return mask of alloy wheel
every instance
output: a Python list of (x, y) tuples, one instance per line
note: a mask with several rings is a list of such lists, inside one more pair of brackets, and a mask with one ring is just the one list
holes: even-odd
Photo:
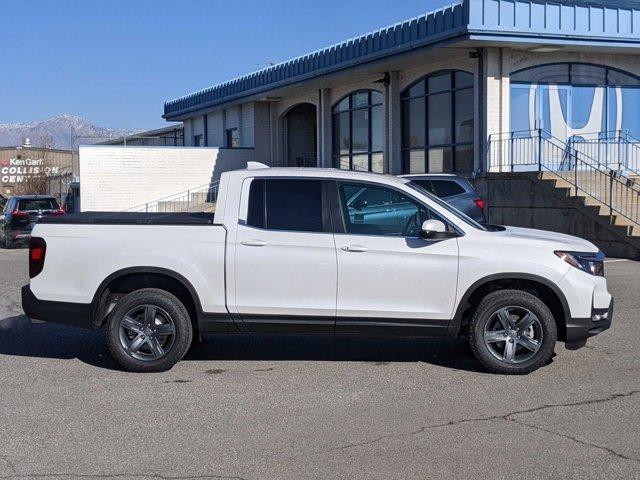
[(527, 308), (515, 306), (507, 306), (499, 309), (491, 315), (485, 325), (484, 334), (484, 342), (486, 347), (492, 355), (502, 362), (513, 364), (526, 362), (536, 355), (542, 345), (543, 335), (542, 324), (536, 315)]
[(141, 305), (129, 310), (121, 320), (118, 333), (121, 346), (127, 355), (142, 361), (155, 361), (165, 356), (174, 344), (176, 333), (175, 324), (171, 316), (163, 309), (154, 305)]

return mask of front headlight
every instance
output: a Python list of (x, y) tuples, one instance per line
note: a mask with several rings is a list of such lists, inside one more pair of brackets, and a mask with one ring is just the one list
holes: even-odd
[(594, 253), (590, 252), (555, 251), (554, 253), (560, 258), (574, 267), (584, 271), (587, 273), (598, 276), (604, 276), (604, 254), (601, 252)]

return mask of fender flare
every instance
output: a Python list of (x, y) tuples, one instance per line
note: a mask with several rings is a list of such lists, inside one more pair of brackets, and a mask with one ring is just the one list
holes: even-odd
[(159, 267), (150, 267), (138, 266), (136, 267), (130, 267), (115, 271), (105, 278), (98, 287), (91, 303), (94, 314), (93, 323), (94, 321), (94, 328), (99, 328), (100, 319), (96, 318), (98, 312), (98, 308), (102, 298), (109, 284), (121, 277), (132, 274), (153, 274), (167, 276), (178, 282), (187, 289), (194, 303), (198, 319), (202, 318), (203, 312), (199, 297), (191, 282), (182, 275), (172, 270)]
[(552, 290), (559, 299), (563, 309), (565, 322), (571, 318), (569, 306), (564, 294), (557, 284), (544, 277), (532, 274), (517, 272), (501, 272), (503, 273), (493, 274), (480, 278), (469, 287), (461, 298), (457, 305), (455, 314), (448, 327), (447, 334), (451, 336), (458, 336), (462, 323), (462, 316), (468, 301), (471, 296), (477, 289), (490, 282), (497, 280), (506, 280), (506, 279), (535, 281), (544, 285)]

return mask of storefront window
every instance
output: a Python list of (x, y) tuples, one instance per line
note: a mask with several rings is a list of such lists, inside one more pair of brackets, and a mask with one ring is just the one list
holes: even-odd
[(423, 173), (462, 172), (467, 173), (473, 171), (473, 143), (474, 127), (473, 74), (461, 71), (448, 71), (437, 73), (424, 78), (409, 86), (402, 94), (403, 169), (405, 173)]
[(621, 130), (627, 131), (635, 137), (640, 137), (640, 117), (637, 113), (640, 106), (640, 79), (630, 74), (607, 67), (587, 64), (565, 63), (534, 67), (511, 74), (510, 112), (511, 130), (526, 135), (528, 131), (540, 129), (547, 135), (566, 141), (571, 138)]
[(333, 157), (335, 168), (364, 171), (371, 171), (382, 173), (384, 169), (383, 154), (383, 98), (382, 93), (374, 90), (363, 90), (351, 94), (341, 100), (333, 107), (332, 114), (333, 142)]

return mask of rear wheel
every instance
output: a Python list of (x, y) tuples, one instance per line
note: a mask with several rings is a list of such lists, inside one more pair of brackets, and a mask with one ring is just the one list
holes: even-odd
[(557, 329), (554, 318), (547, 306), (538, 298), (526, 292), (517, 290), (502, 290), (491, 293), (482, 299), (469, 325), (469, 344), (474, 355), (483, 366), (492, 372), (506, 374), (527, 374), (546, 364), (553, 354), (557, 336)]
[(185, 356), (192, 340), (192, 327), (189, 315), (185, 307), (174, 295), (159, 289), (143, 289), (128, 294), (119, 301), (110, 314), (107, 322), (107, 344), (115, 360), (125, 369), (136, 372), (156, 372), (168, 370)]

